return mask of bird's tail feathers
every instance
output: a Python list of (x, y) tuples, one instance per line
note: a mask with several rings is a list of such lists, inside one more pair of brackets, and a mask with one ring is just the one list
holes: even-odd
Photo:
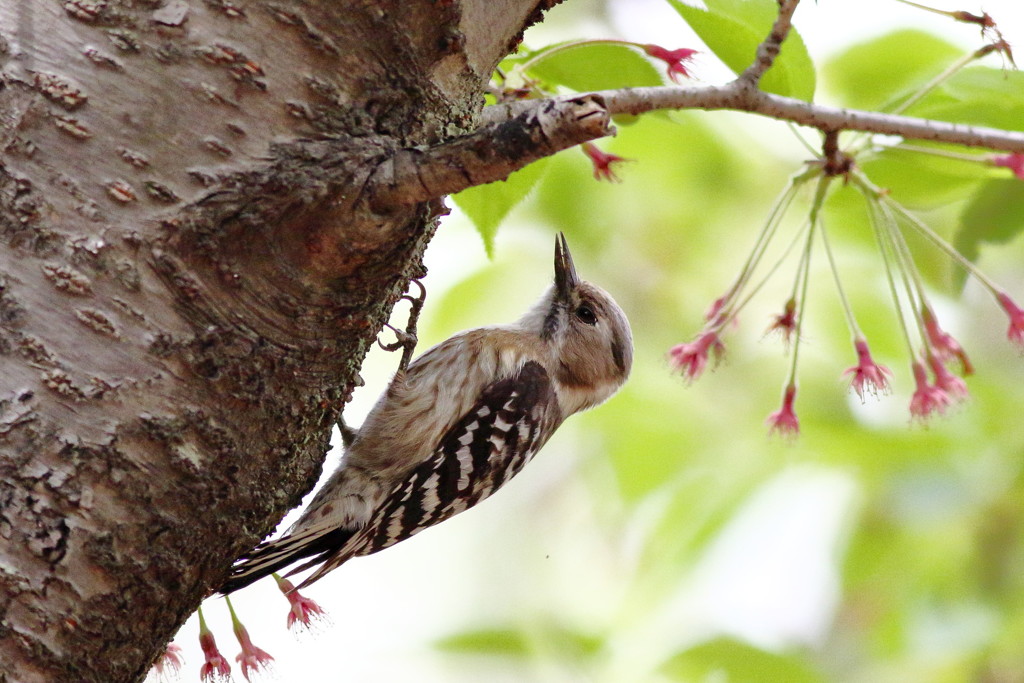
[(231, 574), (218, 591), (223, 594), (229, 594), (302, 559), (316, 556), (313, 560), (304, 564), (299, 570), (306, 568), (322, 561), (344, 545), (354, 532), (344, 528), (320, 526), (314, 526), (274, 540), (263, 542), (241, 557), (234, 566)]

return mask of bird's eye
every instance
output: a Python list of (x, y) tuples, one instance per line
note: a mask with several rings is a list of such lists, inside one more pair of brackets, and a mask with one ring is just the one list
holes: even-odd
[(585, 304), (578, 307), (575, 312), (575, 316), (582, 322), (588, 325), (595, 325), (597, 322), (597, 316), (591, 307)]

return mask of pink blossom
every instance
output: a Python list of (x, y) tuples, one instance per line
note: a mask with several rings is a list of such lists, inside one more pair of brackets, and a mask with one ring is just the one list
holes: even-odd
[(593, 167), (593, 174), (595, 179), (599, 180), (607, 180), (610, 182), (619, 182), (619, 178), (615, 174), (610, 165), (615, 163), (629, 161), (629, 160), (614, 154), (604, 152), (592, 143), (586, 142), (581, 145), (582, 150), (591, 160)]
[(1000, 292), (997, 296), (998, 301), (1010, 319), (1010, 324), (1007, 334), (1009, 340), (1013, 343), (1024, 348), (1024, 310), (1017, 306), (1007, 294)]
[(796, 384), (790, 383), (786, 388), (784, 394), (782, 407), (777, 411), (772, 413), (768, 418), (766, 422), (770, 427), (769, 434), (777, 432), (782, 436), (787, 437), (795, 437), (799, 432), (799, 422), (794, 409), (794, 403), (796, 391)]
[(641, 46), (648, 55), (666, 62), (668, 75), (674, 82), (679, 83), (678, 77), (690, 78), (691, 75), (684, 63), (692, 60), (697, 51), (692, 49), (683, 48), (674, 50), (668, 50), (660, 46), (652, 44), (646, 44)]
[(724, 295), (714, 300), (704, 314), (704, 320), (710, 322), (715, 321), (725, 305), (728, 295)]
[(266, 668), (273, 658), (270, 654), (253, 644), (244, 626), (237, 619), (233, 619), (233, 627), (235, 635), (243, 651), (236, 658), (242, 668), (242, 673), (246, 680), (250, 680), (249, 674), (251, 670), (255, 672)]
[(157, 674), (162, 674), (166, 668), (173, 672), (179, 671), (183, 664), (182, 655), (182, 648), (178, 645), (174, 643), (169, 643), (164, 651), (154, 664), (154, 669)]
[(315, 601), (301, 595), (291, 582), (287, 579), (274, 574), (278, 587), (288, 600), (291, 606), (287, 618), (287, 627), (291, 628), (294, 624), (299, 623), (307, 627), (311, 626), (312, 621), (323, 616), (324, 611)]
[(910, 405), (911, 416), (922, 421), (926, 420), (934, 411), (943, 414), (952, 401), (947, 392), (938, 386), (930, 385), (928, 381), (926, 367), (919, 361), (915, 361), (912, 365), (913, 374), (915, 379), (916, 389), (912, 397)]
[(1017, 153), (993, 156), (990, 160), (992, 164), (998, 167), (1002, 167), (1009, 168), (1017, 178), (1024, 180), (1024, 153)]
[(674, 368), (680, 370), (688, 382), (694, 381), (702, 374), (706, 367), (709, 353), (713, 353), (717, 361), (724, 352), (724, 346), (715, 331), (704, 331), (693, 342), (676, 345), (669, 351), (670, 361)]
[(207, 627), (204, 619), (200, 614), (200, 627), (199, 640), (205, 659), (200, 672), (201, 680), (213, 680), (230, 677), (230, 666), (228, 662), (221, 654), (217, 648), (213, 634)]
[(775, 316), (773, 322), (768, 329), (766, 333), (779, 332), (785, 344), (789, 343), (793, 334), (795, 333), (797, 324), (796, 311), (796, 300), (792, 297), (786, 301), (783, 313), (779, 314)]
[(967, 355), (961, 346), (952, 336), (941, 329), (933, 312), (929, 306), (924, 305), (921, 312), (923, 324), (930, 343), (935, 354), (944, 362), (954, 359), (959, 361), (962, 374), (969, 375), (973, 373), (973, 367)]
[(858, 364), (844, 371), (844, 375), (853, 375), (851, 386), (862, 401), (868, 391), (874, 394), (887, 392), (889, 388), (889, 379), (893, 374), (887, 367), (876, 364), (873, 360), (866, 340), (858, 337), (855, 341), (855, 347), (858, 357)]
[(928, 363), (935, 377), (935, 386), (944, 391), (949, 396), (950, 400), (967, 398), (968, 390), (964, 381), (954, 375), (950, 372), (936, 355), (932, 354), (928, 356)]

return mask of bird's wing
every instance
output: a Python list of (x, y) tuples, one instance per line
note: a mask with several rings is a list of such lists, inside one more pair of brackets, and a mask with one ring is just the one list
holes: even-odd
[[(307, 586), (352, 557), (369, 554), (388, 547), (471, 507), (488, 496), (519, 471), (543, 445), (562, 419), (556, 395), (548, 374), (538, 362), (528, 361), (517, 373), (486, 386), (472, 407), (445, 435), (431, 456), (410, 472), (400, 484), (396, 485), (375, 511), (369, 523), (350, 538), (299, 586)], [(322, 555), (290, 573), (303, 570), (323, 559)]]

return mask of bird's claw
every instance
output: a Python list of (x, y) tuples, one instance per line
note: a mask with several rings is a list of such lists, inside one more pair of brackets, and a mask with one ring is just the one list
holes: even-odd
[(399, 367), (400, 372), (406, 370), (412, 358), (418, 340), (416, 332), (418, 319), (426, 298), (426, 288), (417, 278), (410, 280), (419, 290), (419, 294), (415, 296), (406, 293), (400, 298), (410, 302), (410, 309), (406, 330), (400, 330), (389, 323), (385, 323), (385, 326), (392, 330), (396, 336), (396, 342), (384, 343), (378, 340), (378, 346), (387, 351), (395, 351), (401, 348), (403, 352)]

